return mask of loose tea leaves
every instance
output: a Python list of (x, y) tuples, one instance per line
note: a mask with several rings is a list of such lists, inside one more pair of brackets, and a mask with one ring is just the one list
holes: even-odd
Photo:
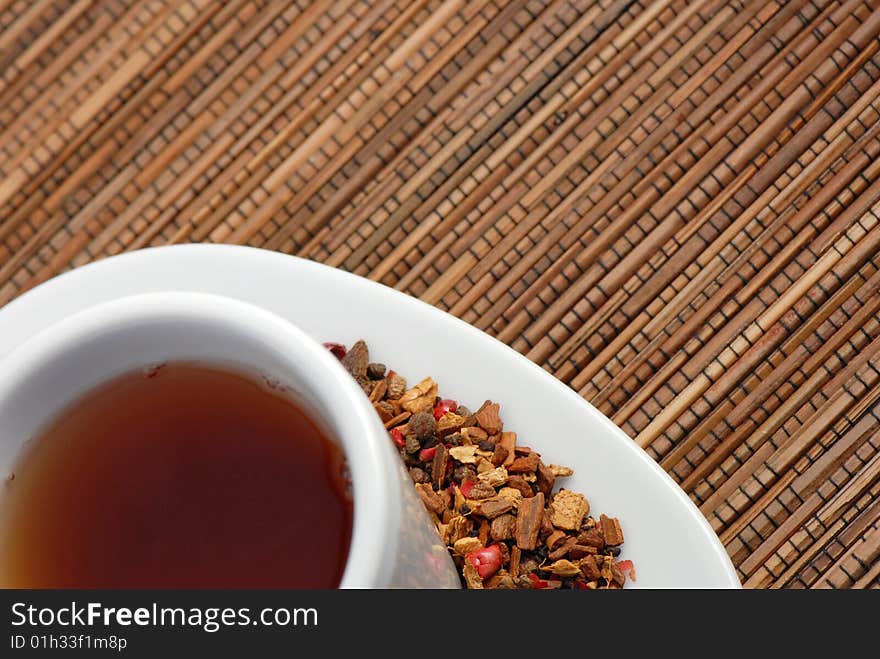
[(438, 531), (460, 573), (463, 586), (472, 589), (619, 589), (636, 574), (631, 560), (617, 561), (624, 538), (619, 520), (602, 514), (598, 520), (589, 515), (590, 505), (585, 496), (565, 488), (555, 489), (558, 481), (574, 474), (569, 467), (544, 463), (540, 454), (526, 446), (517, 445), (517, 433), (504, 429), (500, 404), (487, 399), (474, 413), (454, 399), (440, 397), (437, 384), (430, 376), (410, 387), (404, 377), (382, 364), (370, 362), (367, 344), (360, 339), (349, 350), (339, 343), (325, 343), (370, 398)]

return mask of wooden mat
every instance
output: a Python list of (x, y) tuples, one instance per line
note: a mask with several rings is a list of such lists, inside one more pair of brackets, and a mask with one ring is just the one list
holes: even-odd
[(0, 305), (57, 273), (102, 257), (151, 245), (198, 241), (242, 243), (305, 256), (381, 281), (436, 305), (497, 336), (560, 378), (612, 418), (680, 482), (719, 533), (747, 587), (880, 587), (880, 157), (880, 1), (667, 0), (533, 1), (472, 0), (262, 1), (0, 0)]

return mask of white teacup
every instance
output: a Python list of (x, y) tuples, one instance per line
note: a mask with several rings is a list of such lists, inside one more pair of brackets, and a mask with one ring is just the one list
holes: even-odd
[(174, 360), (196, 361), (238, 367), (280, 382), (314, 413), (328, 435), (344, 450), (351, 475), (353, 494), (353, 524), (350, 548), (340, 588), (439, 588), (460, 586), (456, 570), (422, 506), (380, 420), (360, 388), (329, 351), (287, 320), (256, 306), (228, 298), (200, 293), (168, 292), (134, 296), (98, 305), (68, 318), (34, 336), (0, 362), (0, 474), (10, 473), (25, 441), (37, 433), (55, 415), (86, 392), (115, 376), (146, 366)]

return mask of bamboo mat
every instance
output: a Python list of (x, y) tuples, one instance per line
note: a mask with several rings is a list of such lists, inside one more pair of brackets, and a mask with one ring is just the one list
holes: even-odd
[(614, 420), (680, 482), (719, 533), (746, 587), (880, 587), (880, 100), (880, 1), (475, 0), (263, 1), (0, 0), (0, 304), (68, 268), (127, 250), (171, 243), (210, 241), (247, 244), (305, 256), (381, 281), (436, 305), (493, 334), (559, 377)]

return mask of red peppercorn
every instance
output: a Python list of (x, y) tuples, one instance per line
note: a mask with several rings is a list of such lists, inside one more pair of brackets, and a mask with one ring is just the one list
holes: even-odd
[(391, 437), (393, 441), (397, 446), (401, 448), (405, 447), (406, 443), (405, 439), (402, 433), (399, 428), (393, 428), (390, 432)]
[(534, 572), (528, 574), (528, 578), (533, 582), (534, 588), (538, 589), (547, 588), (548, 582), (539, 578)]
[(560, 588), (563, 583), (559, 580), (546, 580), (540, 579), (535, 573), (531, 573), (527, 576), (532, 580), (535, 589), (553, 589)]
[(455, 412), (458, 407), (456, 400), (446, 399), (441, 399), (435, 406), (433, 412), (436, 421), (441, 418), (448, 412)]
[(475, 484), (475, 481), (465, 481), (461, 483), (460, 488), (461, 492), (464, 497), (468, 497), (471, 490)]
[(322, 344), (335, 356), (340, 360), (344, 358), (347, 352), (346, 347), (342, 344), (330, 342), (326, 342)]
[(476, 550), (470, 553), (466, 556), (466, 560), (472, 564), (476, 569), (481, 578), (486, 579), (493, 575), (500, 569), (502, 561), (502, 553), (500, 548), (496, 543), (487, 547)]
[(419, 452), (418, 460), (424, 462), (433, 459), (436, 451), (436, 447), (432, 447), (423, 449)]

